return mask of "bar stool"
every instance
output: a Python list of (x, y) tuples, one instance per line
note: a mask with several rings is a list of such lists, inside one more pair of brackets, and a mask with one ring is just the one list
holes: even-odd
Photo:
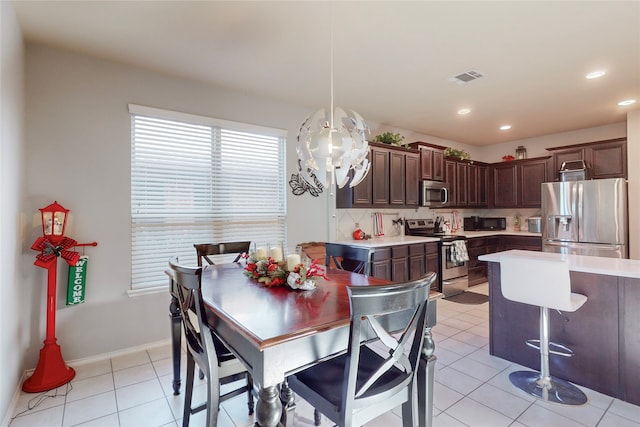
[(553, 376), (549, 373), (549, 353), (569, 357), (573, 355), (573, 351), (563, 345), (549, 342), (549, 309), (571, 312), (578, 310), (587, 300), (587, 296), (571, 292), (570, 274), (566, 261), (554, 259), (534, 259), (527, 257), (511, 255), (504, 255), (500, 257), (501, 280), (501, 291), (506, 299), (517, 302), (540, 307), (540, 340), (527, 340), (527, 345), (540, 350), (541, 368), (540, 373), (533, 371), (519, 371), (511, 373), (509, 377), (512, 384), (529, 394), (550, 402), (568, 405), (581, 405), (587, 402), (587, 396), (577, 387), (569, 382)]

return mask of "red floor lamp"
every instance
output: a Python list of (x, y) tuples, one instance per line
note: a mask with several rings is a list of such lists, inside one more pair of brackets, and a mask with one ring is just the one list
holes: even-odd
[(64, 362), (55, 334), (56, 295), (57, 265), (58, 256), (62, 258), (71, 266), (75, 266), (80, 257), (79, 253), (68, 249), (80, 246), (97, 246), (96, 242), (81, 244), (70, 238), (64, 236), (67, 218), (68, 210), (55, 201), (48, 206), (40, 209), (42, 220), (43, 235), (34, 242), (31, 249), (42, 252), (36, 256), (35, 265), (48, 270), (46, 333), (44, 345), (40, 351), (38, 363), (33, 374), (23, 382), (22, 390), (26, 392), (38, 392), (50, 390), (70, 382), (75, 377), (75, 371)]

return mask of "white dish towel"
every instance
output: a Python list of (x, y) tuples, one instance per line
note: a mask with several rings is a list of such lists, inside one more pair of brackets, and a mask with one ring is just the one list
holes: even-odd
[(377, 236), (384, 236), (383, 214), (379, 212), (375, 213), (374, 214), (374, 235)]
[(452, 244), (450, 252), (451, 262), (465, 262), (469, 260), (466, 244), (465, 240), (454, 240)]

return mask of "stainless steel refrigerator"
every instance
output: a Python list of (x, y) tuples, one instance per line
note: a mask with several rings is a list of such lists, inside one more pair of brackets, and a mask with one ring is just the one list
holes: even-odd
[(620, 258), (628, 258), (627, 184), (623, 178), (542, 183), (542, 229), (543, 251), (550, 252)]

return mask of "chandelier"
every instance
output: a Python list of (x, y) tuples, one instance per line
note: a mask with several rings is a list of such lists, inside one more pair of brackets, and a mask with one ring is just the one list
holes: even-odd
[(303, 122), (298, 133), (298, 141), (297, 154), (300, 161), (300, 175), (311, 187), (320, 188), (335, 184), (342, 189), (348, 182), (350, 187), (356, 186), (364, 179), (370, 169), (370, 163), (367, 157), (369, 150), (367, 139), (369, 129), (364, 119), (356, 112), (339, 108), (334, 108), (333, 67), (333, 4), (331, 10), (331, 30), (330, 89), (331, 93), (330, 104), (330, 110), (321, 109), (310, 116)]

